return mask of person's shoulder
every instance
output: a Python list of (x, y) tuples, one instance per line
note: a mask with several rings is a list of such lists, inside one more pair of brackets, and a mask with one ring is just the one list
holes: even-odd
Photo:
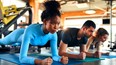
[(49, 37), (53, 38), (52, 39), (57, 37), (57, 33), (56, 32), (54, 33), (48, 33)]
[(27, 27), (30, 28), (28, 27), (32, 27), (36, 24), (31, 24)]
[(93, 36), (92, 34), (91, 38), (95, 39), (96, 37), (97, 36)]
[(81, 30), (78, 28), (70, 28), (70, 31), (74, 31), (75, 32)]
[(28, 26), (38, 26), (36, 25), (40, 26), (43, 24), (31, 24)]
[(67, 28), (63, 31), (75, 31), (79, 30), (79, 28)]
[(94, 36), (89, 37), (90, 40), (93, 40), (97, 37)]
[(57, 35), (57, 32), (53, 33), (49, 33), (49, 35), (54, 35), (52, 36)]
[(32, 24), (27, 27), (29, 28), (33, 28), (37, 27), (38, 28), (42, 26), (42, 24)]
[(80, 28), (67, 28), (67, 29), (71, 30), (75, 30), (76, 29), (76, 30)]

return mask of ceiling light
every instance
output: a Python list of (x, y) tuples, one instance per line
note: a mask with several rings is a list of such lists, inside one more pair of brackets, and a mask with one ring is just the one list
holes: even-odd
[(88, 8), (90, 6), (86, 3), (82, 3), (81, 4), (77, 4), (75, 5), (79, 8)]
[(92, 9), (89, 9), (84, 12), (87, 14), (95, 14), (96, 12), (96, 11)]

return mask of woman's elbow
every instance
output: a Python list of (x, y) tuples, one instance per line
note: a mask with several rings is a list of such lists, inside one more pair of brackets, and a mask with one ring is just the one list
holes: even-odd
[(19, 57), (19, 59), (20, 63), (24, 63), (23, 58), (24, 57)]

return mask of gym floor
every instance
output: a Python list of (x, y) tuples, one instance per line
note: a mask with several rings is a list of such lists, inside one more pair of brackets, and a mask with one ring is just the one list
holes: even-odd
[(108, 59), (102, 60), (91, 62), (87, 62), (80, 64), (77, 65), (116, 65), (116, 58), (114, 59)]
[[(108, 59), (99, 60), (87, 62), (85, 62), (77, 63), (79, 62), (75, 63), (75, 60), (73, 63), (72, 59), (69, 63), (69, 64), (66, 65), (116, 65), (116, 58), (106, 58)], [(0, 65), (19, 65), (14, 63), (7, 61), (6, 61), (2, 59), (0, 59)], [(51, 49), (47, 50), (44, 48), (40, 49), (42, 50), (40, 54), (46, 55), (44, 54), (50, 55), (50, 51), (49, 50)], [(110, 52), (111, 56), (112, 55), (116, 55), (116, 52)], [(44, 53), (43, 51), (44, 49)], [(56, 65), (58, 65), (57, 63)], [(34, 54), (34, 53), (33, 52), (33, 54)], [(37, 54), (37, 53), (36, 52), (36, 54)], [(53, 65), (54, 65), (54, 64), (53, 63)], [(115, 57), (116, 57), (116, 56), (115, 56)]]
[(0, 65), (19, 65), (11, 62), (10, 62), (0, 59)]
[[(74, 64), (77, 65), (116, 65), (116, 58), (112, 58), (114, 59), (110, 59), (100, 60), (92, 62), (86, 62), (79, 64)], [(3, 60), (0, 59), (0, 65), (19, 65), (14, 63), (13, 63)], [(72, 63), (71, 65), (73, 65)]]

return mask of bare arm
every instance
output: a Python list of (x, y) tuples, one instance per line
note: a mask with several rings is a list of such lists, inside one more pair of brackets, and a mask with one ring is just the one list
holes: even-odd
[(102, 53), (101, 52), (101, 46), (102, 42), (99, 42), (96, 47), (95, 57), (100, 58)]
[[(91, 38), (89, 38), (86, 46), (87, 47), (86, 54), (88, 57), (95, 57), (100, 58), (101, 56), (101, 52), (100, 51), (101, 47), (101, 43), (100, 42), (98, 43), (97, 44), (96, 48), (97, 46), (96, 51), (95, 53), (88, 52), (88, 50), (90, 46), (93, 41), (93, 39)], [(91, 43), (90, 44), (90, 42), (91, 42)]]
[[(66, 54), (67, 44), (66, 44), (61, 41), (59, 47), (59, 55), (61, 55), (62, 57), (62, 55)], [(66, 56), (67, 55), (65, 55), (65, 56)]]
[(60, 43), (59, 50), (59, 55), (62, 56), (66, 56), (70, 58), (81, 59), (85, 59), (81, 56), (86, 55), (84, 53), (78, 54), (79, 55), (75, 54), (70, 54), (66, 52), (67, 46), (67, 44), (66, 44), (61, 41)]
[(87, 53), (89, 49), (91, 44), (93, 41), (94, 37), (92, 35), (88, 40), (86, 44), (86, 51)]
[(101, 48), (102, 42), (99, 42), (96, 47), (96, 51), (99, 52), (100, 52)]
[(92, 44), (94, 37), (92, 35), (88, 40), (86, 44), (86, 55), (89, 57), (94, 57), (94, 53), (88, 52), (89, 49), (91, 44)]

